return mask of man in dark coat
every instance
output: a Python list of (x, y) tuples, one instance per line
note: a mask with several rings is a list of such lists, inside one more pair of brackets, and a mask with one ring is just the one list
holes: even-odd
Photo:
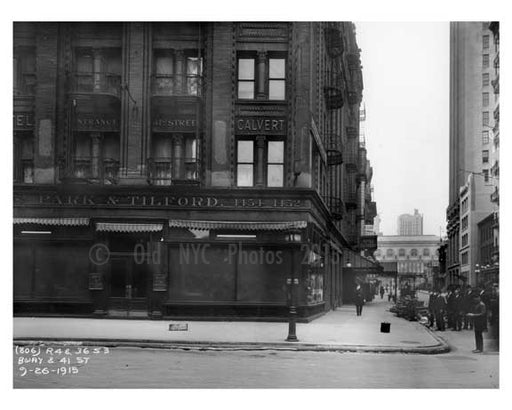
[(467, 316), (467, 313), (469, 313), (472, 305), (472, 289), (470, 285), (468, 285), (464, 294), (462, 303), (463, 319), (464, 323), (463, 324), (463, 329), (467, 329), (472, 330), (473, 326), (471, 317)]
[(444, 331), (445, 329), (445, 319), (446, 305), (446, 301), (445, 296), (441, 293), (439, 293), (437, 297), (435, 302), (436, 320), (436, 325), (438, 330), (440, 331)]
[(363, 292), (360, 285), (357, 285), (355, 293), (355, 299), (354, 299), (356, 307), (356, 314), (357, 316), (361, 316), (362, 312), (362, 308), (364, 303), (364, 297)]
[(487, 312), (485, 304), (482, 302), (479, 294), (474, 294), (472, 299), (473, 303), (471, 310), (467, 315), (473, 319), (473, 323), (475, 336), (476, 349), (472, 353), (479, 353), (483, 352), (483, 337), (482, 333), (487, 327)]
[(429, 298), (428, 302), (429, 320), (429, 327), (432, 328), (434, 327), (435, 315), (436, 315), (435, 304), (437, 296), (437, 292), (431, 292)]
[(447, 305), (446, 309), (447, 313), (447, 322), (448, 327), (452, 329), (454, 328), (455, 316), (456, 311), (455, 308), (455, 294), (453, 290), (454, 289), (450, 289), (447, 296), (446, 301), (447, 299)]
[(461, 295), (460, 294), (460, 289), (456, 288), (454, 292), (453, 307), (454, 311), (453, 324), (452, 330), (459, 331), (461, 330), (462, 326), (462, 311), (463, 299)]

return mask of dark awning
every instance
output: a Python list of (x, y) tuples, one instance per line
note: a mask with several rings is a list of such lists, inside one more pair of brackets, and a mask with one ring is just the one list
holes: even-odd
[(43, 225), (66, 226), (78, 226), (89, 225), (89, 218), (14, 218), (14, 224), (36, 224)]
[(163, 223), (125, 223), (103, 222), (96, 222), (96, 231), (113, 232), (157, 232), (163, 229)]
[(201, 230), (205, 230), (214, 229), (218, 230), (222, 229), (229, 230), (254, 231), (265, 230), (280, 231), (284, 231), (292, 229), (299, 229), (307, 227), (307, 221), (270, 222), (233, 221), (209, 221), (187, 220), (169, 220), (169, 227), (174, 228), (181, 228)]

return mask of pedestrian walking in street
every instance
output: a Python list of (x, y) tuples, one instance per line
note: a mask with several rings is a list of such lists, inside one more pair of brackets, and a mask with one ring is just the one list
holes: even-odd
[(445, 329), (445, 320), (446, 308), (447, 304), (446, 301), (445, 296), (440, 292), (437, 297), (435, 303), (435, 317), (437, 329), (440, 331), (444, 331)]
[(385, 292), (385, 290), (383, 286), (382, 286), (380, 286), (380, 295), (382, 300)]
[(463, 329), (467, 329), (471, 330), (473, 329), (473, 325), (471, 317), (466, 314), (470, 312), (472, 304), (472, 289), (470, 285), (468, 285), (464, 293), (462, 302), (463, 320)]
[(357, 317), (362, 315), (362, 310), (364, 302), (364, 297), (363, 292), (360, 285), (357, 285), (355, 293), (355, 297), (356, 313)]
[(473, 319), (476, 349), (472, 353), (479, 353), (483, 352), (483, 337), (482, 333), (487, 327), (487, 312), (485, 304), (482, 302), (479, 294), (475, 293), (472, 300), (473, 304), (470, 312), (466, 314)]

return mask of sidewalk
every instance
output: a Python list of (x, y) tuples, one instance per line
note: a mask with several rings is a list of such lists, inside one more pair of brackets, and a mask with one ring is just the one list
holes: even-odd
[[(310, 323), (298, 323), (296, 332), (299, 342), (285, 342), (288, 332), (288, 323), (256, 322), (233, 322), (124, 320), (108, 319), (56, 318), (36, 318), (18, 317), (14, 318), (14, 340), (16, 344), (37, 343), (44, 341), (75, 342), (88, 345), (157, 347), (182, 349), (247, 350), (263, 350), (267, 349), (288, 350), (422, 353), (427, 354), (441, 353), (449, 351), (448, 344), (420, 324), (396, 317), (388, 311), (391, 304), (378, 296), (373, 302), (368, 303), (363, 307), (363, 316), (356, 316), (354, 306), (345, 306), (332, 311)], [(169, 323), (188, 323), (188, 331), (169, 331)], [(392, 325), (390, 333), (380, 333), (380, 322), (388, 322)]]

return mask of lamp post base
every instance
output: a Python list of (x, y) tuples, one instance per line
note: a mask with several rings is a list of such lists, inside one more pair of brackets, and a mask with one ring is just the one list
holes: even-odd
[(296, 335), (296, 310), (294, 306), (290, 306), (289, 319), (289, 326), (288, 335), (285, 341), (290, 342), (298, 342), (298, 339)]

